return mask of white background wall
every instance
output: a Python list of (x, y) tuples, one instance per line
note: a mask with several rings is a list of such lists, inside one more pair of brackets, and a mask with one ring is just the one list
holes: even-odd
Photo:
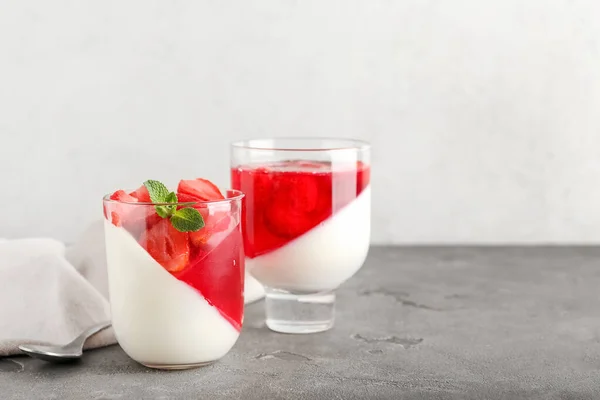
[(183, 177), (210, 176), (222, 185), (228, 182), (228, 141), (263, 136), (321, 135), (362, 138), (373, 142), (374, 241), (401, 243), (600, 243), (600, 3), (596, 0), (339, 0), (262, 0), (258, 1), (156, 0), (69, 1), (64, 0), (1, 0), (0, 15), (0, 237), (47, 235), (73, 241), (86, 223), (101, 215), (101, 194), (120, 187), (132, 187), (149, 178), (173, 181)]

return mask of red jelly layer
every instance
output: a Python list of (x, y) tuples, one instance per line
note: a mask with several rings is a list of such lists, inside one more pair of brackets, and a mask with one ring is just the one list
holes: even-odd
[(178, 279), (198, 290), (205, 298), (213, 306), (239, 331), (241, 330), (244, 306), (243, 294), (244, 288), (244, 263), (243, 240), (239, 225), (230, 232), (214, 247), (210, 241), (201, 247), (191, 246), (190, 265), (181, 271), (171, 273)]
[(232, 188), (244, 192), (242, 229), (244, 233), (245, 255), (252, 258), (279, 248), (310, 230), (355, 199), (368, 185), (370, 180), (370, 167), (358, 161), (355, 168), (332, 168), (330, 162), (286, 161), (258, 166), (240, 166), (231, 169), (231, 178)]

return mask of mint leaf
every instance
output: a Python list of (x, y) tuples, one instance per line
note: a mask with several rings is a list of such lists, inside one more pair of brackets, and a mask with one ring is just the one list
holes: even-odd
[(151, 199), (153, 203), (164, 203), (159, 205), (155, 205), (155, 209), (158, 215), (162, 218), (169, 218), (173, 227), (179, 231), (184, 232), (196, 231), (204, 227), (204, 221), (202, 216), (196, 209), (187, 207), (177, 210), (178, 198), (176, 192), (170, 192), (165, 185), (158, 181), (152, 180), (147, 180), (143, 184), (148, 190)]
[(197, 231), (205, 226), (204, 221), (202, 215), (196, 209), (187, 207), (177, 210), (172, 215), (170, 220), (174, 228), (181, 232)]
[[(154, 180), (148, 180), (144, 182), (144, 186), (147, 188), (152, 202), (157, 203), (177, 203), (177, 196), (174, 192), (170, 192), (164, 184), (158, 181)], [(155, 208), (158, 215), (162, 218), (168, 218), (175, 212), (177, 205), (170, 206), (164, 205), (156, 205)]]
[(159, 205), (155, 206), (155, 209), (158, 215), (162, 218), (166, 218), (172, 215), (173, 211), (169, 208), (172, 206), (157, 206)]
[(176, 193), (172, 192), (170, 192), (166, 197), (165, 201), (163, 202), (168, 203), (177, 203), (178, 201), (178, 199)]
[[(177, 203), (178, 201), (178, 199), (176, 193), (172, 192), (170, 192), (167, 196), (166, 201), (164, 202), (171, 203)], [(171, 215), (175, 212), (177, 208), (177, 204), (172, 204), (174, 205), (166, 206), (170, 215)]]
[(154, 180), (148, 180), (144, 182), (144, 185), (148, 190), (152, 202), (157, 203), (161, 203), (170, 202), (166, 200), (170, 194), (166, 186), (162, 183), (158, 181)]

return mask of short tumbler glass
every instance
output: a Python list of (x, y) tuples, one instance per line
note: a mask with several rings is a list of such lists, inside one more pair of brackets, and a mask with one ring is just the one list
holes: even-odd
[(194, 207), (203, 215), (205, 226), (196, 232), (181, 232), (174, 228), (170, 220), (159, 216), (156, 211), (157, 203), (126, 202), (104, 197), (105, 234), (112, 322), (119, 344), (128, 355), (136, 361), (149, 367), (163, 369), (185, 369), (210, 363), (224, 356), (238, 339), (243, 319), (244, 262), (243, 241), (240, 222), (242, 193), (234, 190), (224, 190), (225, 199), (217, 201), (181, 203), (176, 207)]
[(236, 142), (231, 144), (231, 186), (244, 193), (242, 223), (247, 268), (249, 272), (266, 287), (266, 324), (273, 331), (287, 333), (313, 333), (330, 329), (334, 324), (335, 289), (357, 272), (364, 263), (370, 244), (371, 191), (370, 186), (370, 145), (365, 142), (347, 139), (303, 138), (261, 139)]

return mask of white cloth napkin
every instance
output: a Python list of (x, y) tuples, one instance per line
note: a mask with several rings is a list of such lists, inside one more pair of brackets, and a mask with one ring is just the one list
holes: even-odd
[[(19, 354), (18, 345), (25, 342), (66, 344), (87, 328), (95, 324), (110, 320), (103, 225), (103, 221), (98, 221), (90, 226), (74, 246), (66, 248), (64, 244), (53, 239), (41, 238), (6, 240), (0, 239), (0, 357)], [(117, 342), (111, 328), (92, 336), (86, 343), (85, 349), (101, 347)], [(264, 296), (263, 287), (253, 278), (246, 274), (246, 304), (256, 301)]]

